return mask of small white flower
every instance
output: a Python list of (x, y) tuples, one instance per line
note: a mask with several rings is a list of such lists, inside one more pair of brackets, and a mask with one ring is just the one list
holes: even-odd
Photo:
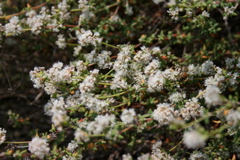
[(78, 43), (82, 46), (86, 46), (90, 44), (94, 45), (92, 46), (97, 46), (97, 44), (101, 43), (102, 39), (100, 36), (101, 35), (97, 32), (96, 31), (93, 35), (92, 31), (88, 30), (86, 31), (83, 29), (82, 28), (80, 33), (77, 29), (76, 34), (76, 35), (78, 39)]
[(227, 115), (226, 118), (227, 122), (232, 125), (236, 125), (240, 120), (240, 111), (234, 110), (230, 110)]
[(138, 157), (137, 160), (149, 160), (150, 159), (150, 155), (151, 154), (148, 153), (144, 154)]
[(207, 11), (204, 10), (202, 13), (202, 16), (207, 17), (211, 16), (210, 15)]
[(147, 82), (148, 86), (148, 89), (146, 89), (150, 92), (161, 91), (163, 88), (165, 81), (165, 77), (164, 77), (162, 72), (161, 71), (157, 71), (155, 74), (150, 76)]
[(190, 156), (189, 160), (208, 160), (207, 156), (205, 154), (198, 151), (197, 152), (193, 152)]
[(211, 105), (217, 105), (221, 103), (221, 99), (219, 94), (221, 93), (219, 88), (215, 86), (208, 86), (206, 89), (206, 91), (204, 95), (205, 100), (206, 104)]
[(42, 138), (36, 137), (34, 138), (33, 138), (31, 142), (29, 144), (29, 148), (28, 148), (31, 153), (35, 154), (38, 158), (43, 159), (44, 156), (48, 154), (50, 150), (49, 145), (47, 142), (47, 140)]
[(147, 49), (144, 45), (142, 48), (141, 46), (141, 50), (137, 52), (135, 56), (132, 58), (137, 62), (143, 64), (149, 64), (149, 63), (152, 59), (151, 53), (148, 47)]
[(81, 141), (85, 142), (88, 142), (90, 139), (88, 134), (82, 130), (78, 128), (75, 132), (74, 136), (75, 134), (75, 139), (79, 142), (83, 142)]
[(16, 16), (12, 17), (9, 21), (9, 23), (5, 24), (5, 34), (7, 35), (11, 35), (15, 36), (20, 34), (22, 32), (22, 28), (19, 23), (20, 21), (18, 17)]
[(164, 125), (168, 124), (173, 121), (175, 120), (175, 114), (174, 110), (170, 105), (166, 103), (161, 103), (163, 104), (158, 104), (157, 107), (157, 109), (155, 109), (152, 115), (154, 119), (155, 120), (159, 122), (159, 124)]
[(183, 106), (180, 110), (180, 113), (184, 120), (188, 120), (192, 117), (199, 117), (203, 115), (203, 107), (199, 105), (201, 104), (197, 102), (199, 101), (198, 100), (197, 98), (193, 98), (189, 100), (185, 103), (184, 108)]
[(225, 59), (226, 67), (227, 69), (231, 69), (234, 68), (234, 64), (235, 58), (227, 58)]
[(64, 49), (66, 46), (65, 38), (63, 34), (59, 34), (58, 37), (58, 39), (55, 43), (59, 48)]
[(168, 12), (172, 19), (177, 20), (178, 20), (179, 16), (178, 18), (179, 12), (180, 11), (178, 7), (177, 7), (174, 9), (170, 8), (167, 12)]
[(0, 128), (0, 144), (1, 144), (5, 141), (6, 137), (6, 130), (2, 128)]
[(127, 154), (122, 155), (122, 160), (132, 160), (132, 157), (129, 153)]
[(167, 69), (164, 71), (163, 71), (162, 75), (163, 73), (163, 75), (166, 79), (175, 81), (179, 78), (180, 72), (180, 70), (176, 70), (178, 69), (174, 70), (170, 68), (169, 68)]
[(201, 70), (203, 74), (207, 75), (211, 75), (214, 74), (215, 70), (214, 69), (215, 66), (212, 61), (209, 60), (205, 62), (201, 65)]
[(174, 160), (171, 156), (164, 151), (160, 149), (160, 148), (162, 144), (162, 143), (161, 141), (157, 141), (152, 147), (152, 149), (151, 160)]
[(57, 130), (59, 131), (62, 131), (62, 124), (68, 121), (69, 119), (68, 115), (67, 117), (66, 111), (56, 111), (58, 112), (53, 112), (52, 120), (52, 124), (53, 123), (56, 128), (57, 126)]
[(80, 82), (79, 88), (82, 94), (83, 93), (84, 93), (92, 91), (94, 89), (96, 80), (98, 79), (96, 78), (99, 72), (99, 70), (97, 69), (95, 69), (91, 71), (90, 75), (87, 76), (81, 84)]
[(184, 99), (185, 97), (186, 99), (186, 94), (184, 93), (176, 92), (172, 94), (171, 94), (169, 98), (169, 100), (173, 103), (178, 102)]
[(130, 124), (134, 122), (134, 116), (136, 116), (136, 111), (135, 113), (134, 109), (124, 109), (120, 117), (122, 121), (126, 124)]
[(95, 119), (95, 120), (89, 123), (86, 129), (87, 129), (87, 131), (92, 133), (94, 134), (98, 134), (102, 133), (105, 129), (114, 125), (115, 125), (115, 116), (114, 114), (108, 115), (109, 114), (105, 115), (98, 115)]
[(201, 134), (195, 130), (190, 130), (192, 131), (188, 131), (184, 133), (183, 138), (183, 142), (186, 146), (188, 148), (192, 149), (196, 149), (204, 147), (206, 144), (206, 138)]
[(78, 144), (73, 140), (68, 144), (67, 149), (68, 151), (73, 152), (74, 152), (74, 151), (78, 146)]
[(188, 74), (191, 75), (200, 75), (201, 73), (201, 67), (199, 65), (195, 66), (194, 64), (190, 64), (188, 67)]
[(152, 75), (156, 73), (158, 68), (160, 67), (160, 61), (156, 59), (153, 59), (152, 62), (147, 65), (144, 70), (144, 73), (148, 76)]

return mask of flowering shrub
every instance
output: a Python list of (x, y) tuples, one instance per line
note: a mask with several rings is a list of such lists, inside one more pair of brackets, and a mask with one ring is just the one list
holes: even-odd
[[(29, 73), (34, 88), (43, 89), (50, 98), (43, 108), (45, 114), (51, 118), (52, 127), (48, 132), (31, 135), (33, 139), (18, 143), (12, 139), (6, 139), (6, 130), (1, 128), (0, 133), (1, 143), (15, 144), (19, 146), (12, 149), (8, 147), (0, 156), (5, 157), (47, 159), (120, 159), (127, 160), (136, 159), (140, 160), (177, 159), (235, 159), (240, 158), (239, 133), (240, 121), (239, 98), (239, 70), (240, 66), (239, 49), (239, 30), (235, 23), (239, 18), (239, 7), (238, 2), (233, 0), (222, 1), (170, 0), (137, 1), (131, 0), (119, 1), (105, 0), (101, 1), (93, 0), (57, 0), (49, 0), (34, 7), (29, 4), (19, 12), (12, 14), (8, 13), (8, 5), (2, 2), (0, 12), (1, 16), (0, 33), (2, 43), (9, 37), (13, 39), (22, 36), (31, 36), (46, 39), (51, 45), (72, 55), (72, 60), (66, 64), (60, 61), (56, 62), (49, 68), (42, 66), (35, 66)], [(22, 147), (25, 143), (29, 144)]]

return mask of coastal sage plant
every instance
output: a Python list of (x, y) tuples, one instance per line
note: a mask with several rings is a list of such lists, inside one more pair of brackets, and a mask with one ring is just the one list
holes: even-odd
[(164, 0), (145, 1), (141, 0), (101, 0), (48, 0), (40, 2), (34, 7), (29, 4), (18, 12), (5, 14), (8, 10), (7, 3), (2, 2), (0, 10), (0, 35), (2, 43), (9, 37), (13, 39), (19, 37), (27, 41), (26, 36), (42, 38), (57, 49), (72, 55), (72, 59), (66, 64), (60, 61), (54, 62), (51, 67), (41, 66), (34, 66), (29, 75), (34, 88), (44, 90), (49, 97), (48, 101), (42, 108), (45, 114), (50, 117), (51, 122), (49, 131), (32, 135), (32, 139), (21, 142), (6, 138), (9, 133), (4, 128), (0, 128), (0, 144), (13, 144), (26, 147), (8, 148), (0, 154), (0, 157), (13, 157), (17, 159), (61, 159), (65, 160), (86, 159), (160, 160), (181, 159), (208, 159), (212, 160), (221, 159), (240, 159), (240, 122), (239, 82), (240, 59), (239, 55), (240, 31), (238, 26), (240, 8), (238, 0), (172, 0), (168, 1)]

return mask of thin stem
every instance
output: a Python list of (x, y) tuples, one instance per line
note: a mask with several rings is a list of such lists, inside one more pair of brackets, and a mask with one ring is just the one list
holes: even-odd
[(229, 128), (229, 125), (224, 125), (222, 126), (217, 129), (213, 131), (208, 134), (209, 137), (213, 136), (218, 133), (219, 133), (225, 129)]
[(213, 115), (212, 113), (209, 113), (204, 116), (196, 120), (189, 123), (184, 127), (182, 128), (184, 129), (189, 128), (189, 127), (194, 125), (200, 122)]
[(30, 142), (32, 141), (28, 141), (16, 142), (11, 142), (7, 141), (2, 143), (13, 144), (25, 144)]
[(172, 151), (182, 143), (183, 139), (179, 142), (179, 143), (170, 149), (169, 152), (171, 152)]
[(112, 69), (107, 73), (104, 75), (109, 75), (114, 69)]
[(203, 95), (206, 91), (207, 90), (205, 90), (201, 92), (195, 97), (198, 98)]
[(112, 95), (110, 95), (98, 97), (98, 99), (105, 99), (119, 96), (127, 93), (131, 91), (132, 90), (128, 90), (128, 91), (123, 92)]
[(214, 112), (210, 113), (208, 113), (204, 116), (196, 120), (185, 125), (182, 129), (184, 129), (189, 128), (189, 127), (194, 125), (206, 119), (207, 118), (211, 117), (213, 115), (218, 112), (220, 112), (226, 109), (227, 108), (223, 107), (219, 109)]
[(89, 135), (89, 137), (104, 137), (106, 135), (102, 134), (97, 134), (99, 135)]
[(109, 108), (117, 108), (127, 104), (126, 102), (124, 103), (122, 103), (116, 106), (115, 106)]
[(100, 11), (106, 10), (113, 7), (117, 6), (117, 5), (121, 3), (119, 2), (115, 2), (117, 3), (114, 3), (103, 8), (97, 11), (98, 12), (102, 12)]
[[(21, 12), (9, 15), (4, 16), (0, 16), (0, 19), (9, 19), (13, 17), (13, 16), (17, 16), (25, 13), (29, 11), (23, 11)], [(31, 7), (31, 9), (36, 10), (40, 8), (49, 2), (44, 2), (46, 3), (43, 3), (37, 6), (33, 7)]]
[(65, 43), (69, 46), (78, 46), (79, 44), (67, 43)]
[(71, 107), (65, 108), (71, 110), (82, 106), (84, 105), (80, 104), (78, 105), (76, 105)]
[(108, 85), (108, 86), (112, 84), (108, 83), (101, 82), (97, 84), (104, 85)]
[(102, 44), (110, 47), (115, 48), (120, 50), (120, 48), (110, 44), (103, 42), (101, 42)]

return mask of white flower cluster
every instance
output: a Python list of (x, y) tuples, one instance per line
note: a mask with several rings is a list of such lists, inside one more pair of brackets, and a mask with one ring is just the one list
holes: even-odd
[(227, 69), (231, 69), (234, 68), (234, 64), (235, 58), (227, 58), (225, 59), (226, 67)]
[(70, 7), (71, 6), (66, 3), (70, 0), (62, 0), (58, 5), (58, 13), (60, 14), (59, 18), (60, 16), (60, 20), (66, 20), (70, 18), (70, 12), (68, 11)]
[(66, 111), (56, 111), (58, 112), (53, 112), (52, 118), (52, 122), (54, 125), (55, 126), (56, 126), (58, 131), (62, 131), (63, 127), (62, 129), (62, 124), (63, 124), (69, 120), (69, 116), (68, 118), (67, 113)]
[(105, 131), (103, 130), (109, 127), (111, 127), (115, 125), (115, 115), (111, 114), (111, 115), (106, 114), (108, 115), (98, 115), (95, 119), (95, 120), (89, 123), (86, 129), (87, 129), (88, 132), (94, 134), (99, 134)]
[(82, 61), (79, 61), (74, 65), (65, 66), (63, 69), (63, 64), (62, 62), (58, 62), (53, 64), (52, 68), (49, 69), (45, 71), (43, 67), (36, 67), (35, 66), (34, 71), (30, 71), (30, 75), (31, 79), (34, 83), (34, 87), (37, 88), (43, 88), (44, 86), (44, 90), (49, 94), (53, 94), (57, 91), (58, 87), (57, 84), (61, 82), (66, 81), (70, 82), (74, 79), (71, 79), (75, 76), (80, 76), (78, 75), (82, 73), (82, 71), (86, 70), (86, 66), (83, 65)]
[(194, 117), (194, 118), (203, 116), (203, 107), (199, 105), (201, 104), (199, 103), (197, 98), (193, 98), (189, 100), (185, 103), (184, 108), (183, 106), (180, 110), (180, 114), (183, 118), (184, 120), (188, 120), (192, 117)]
[(156, 160), (173, 160), (175, 159), (168, 154), (162, 150), (160, 148), (162, 144), (162, 143), (161, 141), (157, 141), (152, 147), (152, 152), (151, 159)]
[(90, 72), (90, 74), (86, 77), (82, 83), (80, 83), (79, 88), (80, 92), (83, 93), (89, 92), (93, 90), (95, 86), (95, 81), (96, 83), (97, 76), (99, 72), (99, 71), (98, 69), (94, 69), (94, 70)]
[(42, 138), (36, 137), (35, 136), (29, 144), (29, 148), (28, 148), (31, 153), (35, 154), (38, 158), (43, 159), (45, 155), (47, 155), (48, 154), (50, 150), (49, 145), (47, 142), (47, 140)]
[(197, 151), (193, 151), (195, 152), (191, 154), (189, 159), (192, 160), (198, 160), (199, 159), (204, 160), (208, 160), (209, 159), (206, 155), (201, 152)]
[(177, 112), (175, 112), (173, 107), (170, 106), (170, 104), (164, 103), (157, 105), (157, 109), (155, 109), (152, 115), (154, 119), (154, 120), (158, 121), (160, 125), (165, 125), (169, 124), (169, 123), (174, 121), (176, 116), (177, 116)]
[(236, 9), (236, 6), (230, 6), (232, 7), (226, 6), (224, 6), (224, 13), (225, 15), (223, 17), (224, 20), (227, 20), (228, 16), (232, 14), (233, 14)]
[(30, 78), (33, 83), (34, 88), (43, 88), (44, 86), (44, 79), (41, 74), (43, 73), (45, 68), (43, 67), (34, 67), (34, 70), (30, 71)]
[(208, 86), (206, 89), (206, 93), (205, 91), (204, 97), (206, 104), (211, 105), (217, 105), (221, 103), (220, 93), (221, 93), (219, 88), (215, 86)]
[(50, 101), (46, 104), (44, 108), (45, 112), (45, 114), (50, 115), (48, 116), (52, 116), (52, 122), (56, 128), (60, 131), (62, 130), (62, 125), (67, 122), (68, 122), (69, 118), (67, 115), (67, 113), (65, 109), (65, 103), (63, 97), (58, 98), (60, 99), (51, 99), (51, 101)]
[(229, 124), (234, 126), (237, 125), (240, 120), (240, 111), (234, 110), (230, 110), (226, 116), (226, 119)]
[(8, 131), (4, 130), (6, 129), (0, 128), (0, 144), (1, 144), (5, 141), (6, 137), (6, 132)]
[(188, 69), (187, 73), (190, 75), (201, 75), (201, 66), (197, 65), (196, 67), (194, 64), (190, 64), (189, 66), (188, 64)]
[(131, 53), (132, 47), (130, 46), (126, 46), (122, 48), (121, 47), (121, 52), (118, 53), (118, 56), (115, 62), (114, 61), (113, 69), (114, 69), (116, 73), (115, 74), (112, 82), (111, 89), (123, 88), (126, 89), (128, 85), (125, 79), (128, 74), (128, 69), (130, 64), (131, 58)]
[(179, 19), (178, 14), (179, 16), (179, 11), (180, 11), (178, 7), (177, 7), (174, 9), (170, 8), (167, 12), (168, 12), (172, 19), (177, 20)]
[(175, 103), (180, 101), (186, 98), (186, 94), (185, 93), (175, 92), (173, 93), (169, 96), (169, 99), (171, 103)]
[(91, 8), (89, 5), (87, 0), (79, 0), (78, 3), (79, 3), (78, 8), (81, 9), (82, 13), (81, 15), (80, 13), (78, 25), (81, 25), (83, 21), (88, 20), (92, 17), (93, 17), (95, 16), (93, 12), (90, 11), (90, 7)]
[(57, 32), (60, 30), (58, 29), (62, 27), (62, 24), (57, 22), (57, 19), (55, 19), (51, 18), (58, 14), (60, 15), (60, 20), (66, 20), (70, 17), (70, 13), (68, 10), (70, 6), (67, 4), (68, 0), (64, 0), (58, 4), (58, 8), (52, 7), (51, 12), (50, 14), (49, 10), (45, 7), (42, 7), (38, 15), (35, 10), (31, 10), (27, 12), (26, 13), (26, 19), (24, 19), (21, 21), (15, 16), (10, 19), (9, 21), (10, 22), (5, 24), (4, 29), (6, 35), (11, 35), (15, 36), (21, 34), (22, 30), (21, 24), (22, 25), (26, 25), (31, 28), (32, 33), (36, 34), (37, 36), (41, 31), (41, 29), (45, 27), (49, 27), (51, 29), (55, 32)]
[(152, 55), (150, 49), (145, 47), (141, 47), (141, 51), (140, 49), (133, 58), (134, 61), (141, 64), (149, 64), (149, 63), (152, 59)]
[(100, 44), (102, 40), (102, 38), (101, 38), (99, 33), (97, 32), (96, 32), (93, 34), (91, 30), (84, 31), (86, 30), (82, 28), (81, 29), (79, 32), (77, 29), (76, 33), (78, 41), (78, 43), (82, 46), (86, 46), (90, 44), (94, 45), (92, 46), (97, 46), (97, 44)]
[(74, 133), (75, 137), (76, 141), (77, 139), (77, 142), (88, 142), (90, 139), (88, 134), (82, 130), (78, 128), (75, 132), (75, 135)]
[[(223, 73), (222, 69), (221, 69), (218, 67), (216, 67), (217, 73), (213, 76), (215, 77), (211, 76), (207, 78), (206, 78), (204, 83), (206, 87), (213, 86), (220, 86), (222, 81), (226, 80), (225, 79), (224, 75), (223, 77)], [(223, 85), (222, 87), (224, 87)]]
[(160, 61), (156, 59), (153, 59), (152, 62), (149, 63), (144, 70), (144, 72), (147, 76), (154, 75), (159, 68), (160, 66)]
[(21, 34), (22, 30), (22, 28), (20, 24), (19, 24), (20, 22), (19, 18), (16, 16), (12, 17), (9, 21), (9, 23), (5, 24), (4, 28), (6, 36), (7, 35), (11, 35), (15, 36)]
[(173, 81), (179, 80), (177, 79), (181, 77), (179, 76), (181, 72), (180, 69), (175, 69), (175, 70), (171, 68), (169, 68), (163, 71), (163, 76), (167, 79)]
[(99, 53), (98, 55), (94, 49), (93, 51), (92, 51), (89, 53), (85, 55), (86, 60), (90, 63), (92, 63), (97, 64), (100, 69), (106, 69), (112, 67), (113, 63), (109, 61), (111, 61), (110, 55), (113, 54), (109, 51), (104, 51), (106, 50), (101, 51), (100, 55)]
[(211, 15), (206, 11), (205, 10), (202, 12), (202, 16), (205, 17), (209, 17)]
[(205, 146), (206, 144), (206, 137), (198, 132), (199, 131), (193, 130), (189, 131), (186, 131), (183, 136), (183, 142), (186, 146), (187, 148), (194, 149), (201, 148)]
[(148, 85), (148, 91), (151, 92), (161, 91), (163, 88), (165, 81), (166, 81), (164, 76), (162, 72), (161, 71), (157, 71), (154, 75), (151, 75), (148, 79), (148, 83), (147, 81)]
[(204, 75), (213, 75), (215, 71), (215, 69), (214, 71), (215, 66), (212, 61), (208, 60), (201, 65), (201, 70)]
[(74, 152), (75, 149), (79, 147), (78, 146), (77, 141), (76, 143), (73, 139), (69, 144), (68, 142), (67, 150), (71, 152)]
[(65, 107), (68, 108), (76, 106), (79, 106), (80, 104), (84, 106), (88, 109), (96, 112), (105, 111), (109, 109), (107, 107), (112, 103), (114, 103), (114, 99), (112, 98), (108, 98), (104, 100), (102, 100), (98, 99), (98, 96), (91, 93), (86, 93), (82, 94), (81, 95), (79, 91), (76, 91), (74, 95), (71, 95), (66, 98), (66, 102)]
[[(161, 141), (157, 141), (157, 143), (156, 141), (154, 145), (153, 143), (152, 149), (152, 153), (150, 153), (142, 154), (141, 156), (137, 157), (137, 160), (174, 160), (174, 158), (172, 157), (164, 151), (160, 149), (162, 144), (162, 142)], [(122, 159), (125, 160), (133, 160), (133, 158), (130, 153), (122, 155)]]
[(40, 33), (43, 26), (44, 21), (49, 21), (51, 16), (46, 14), (46, 9), (44, 6), (41, 11), (44, 14), (37, 14), (36, 11), (32, 10), (26, 13), (27, 19), (26, 18), (26, 23), (30, 28), (31, 26), (31, 29), (32, 33), (37, 34), (39, 34)]
[(136, 115), (136, 113), (134, 109), (124, 109), (120, 117), (122, 121), (126, 124), (130, 124), (134, 122), (134, 118)]
[(62, 49), (64, 49), (66, 46), (65, 38), (63, 34), (59, 34), (58, 36), (58, 40), (55, 42), (58, 47)]
[(84, 10), (88, 10), (89, 8), (88, 4), (88, 0), (79, 0), (78, 3), (78, 8)]
[(133, 160), (131, 155), (129, 153), (127, 154), (122, 155), (122, 160)]

